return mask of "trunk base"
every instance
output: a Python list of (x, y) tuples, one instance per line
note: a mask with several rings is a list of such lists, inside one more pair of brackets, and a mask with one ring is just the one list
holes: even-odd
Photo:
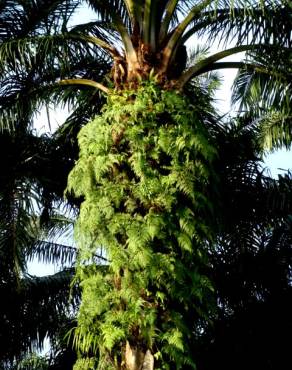
[(154, 370), (154, 357), (149, 349), (145, 352), (138, 348), (131, 347), (128, 341), (126, 344), (125, 358), (126, 370)]

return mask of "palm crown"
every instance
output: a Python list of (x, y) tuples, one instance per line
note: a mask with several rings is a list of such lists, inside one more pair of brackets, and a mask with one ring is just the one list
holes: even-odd
[[(60, 100), (72, 103), (76, 106), (76, 87), (72, 90), (71, 86), (77, 85), (83, 94), (84, 88), (92, 87), (106, 91), (113, 85), (102, 80), (107, 73), (116, 88), (126, 87), (129, 83), (135, 85), (140, 80), (152, 74), (161, 85), (180, 89), (193, 78), (212, 70), (231, 68), (240, 68), (256, 73), (267, 74), (268, 70), (267, 65), (260, 65), (250, 60), (246, 63), (221, 61), (226, 57), (240, 52), (267, 53), (272, 56), (277, 45), (285, 51), (291, 47), (291, 5), (287, 0), (275, 1), (230, 1), (226, 0), (184, 1), (175, 0), (163, 1), (134, 1), (130, 0), (118, 1), (87, 0), (87, 4), (97, 13), (97, 20), (68, 28), (68, 22), (79, 1), (59, 1), (55, 0), (43, 7), (41, 1), (36, 2), (35, 7), (42, 10), (39, 17), (29, 17), (25, 14), (36, 10), (23, 2), (3, 3), (2, 34), (2, 42), (0, 46), (2, 79), (1, 83), (4, 97), (10, 97), (0, 104), (10, 120), (13, 115), (10, 108), (13, 104), (13, 97), (22, 93), (31, 97), (30, 104), (35, 101), (52, 99), (52, 94)], [(197, 43), (202, 35), (207, 36), (207, 43), (220, 43), (220, 50), (213, 55), (198, 59), (187, 65), (187, 57), (186, 44)], [(12, 27), (13, 17), (21, 18), (20, 29)], [(5, 115), (2, 115), (2, 124), (5, 124)], [(225, 47), (230, 42), (232, 47)], [(61, 85), (62, 89), (55, 89)]]
[[(223, 63), (217, 62), (226, 57), (242, 51), (257, 50), (275, 46), (275, 41), (283, 47), (291, 45), (289, 26), (291, 19), (289, 15), (290, 5), (284, 1), (278, 2), (264, 2), (235, 1), (237, 2), (207, 0), (203, 1), (136, 1), (127, 0), (123, 1), (88, 1), (89, 5), (100, 14), (103, 21), (98, 27), (98, 32), (88, 37), (88, 41), (105, 50), (110, 54), (114, 62), (112, 74), (116, 87), (120, 87), (124, 83), (130, 83), (149, 75), (150, 71), (161, 84), (171, 84), (179, 88), (183, 87), (190, 79), (210, 70), (225, 68), (235, 68), (243, 65), (232, 63)], [(235, 46), (219, 52), (198, 62), (186, 69), (186, 52), (185, 45), (192, 36), (209, 33), (210, 39), (220, 38), (226, 43), (231, 40)], [(109, 33), (116, 34), (120, 42), (113, 44)], [(261, 27), (266, 20), (270, 22), (269, 26)], [(276, 28), (274, 24), (275, 18), (280, 20)]]

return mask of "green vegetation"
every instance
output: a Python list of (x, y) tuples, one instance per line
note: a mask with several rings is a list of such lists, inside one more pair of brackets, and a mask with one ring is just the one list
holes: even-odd
[[(274, 180), (263, 173), (260, 163), (266, 148), (289, 147), (291, 142), (291, 2), (287, 0), (264, 1), (234, 0), (167, 0), (89, 0), (85, 2), (97, 15), (90, 23), (70, 26), (71, 17), (82, 2), (77, 0), (13, 0), (0, 2), (0, 113), (2, 164), (0, 191), (0, 215), (1, 291), (7, 299), (1, 307), (1, 365), (6, 369), (46, 366), (49, 370), (71, 369), (76, 355), (71, 351), (73, 344), (78, 357), (75, 369), (105, 370), (200, 369), (277, 369), (290, 352), (281, 340), (273, 346), (269, 344), (285, 334), (284, 324), (289, 321), (289, 310), (279, 310), (277, 301), (290, 308), (291, 294), (291, 174)], [(240, 69), (234, 87), (234, 101), (239, 104), (239, 115), (231, 120), (215, 114), (212, 104), (214, 90), (218, 84), (217, 71), (227, 68)], [(53, 135), (38, 137), (32, 130), (34, 116), (40, 106), (67, 104), (73, 113)], [(75, 228), (79, 251), (51, 241), (51, 237), (64, 228), (68, 220), (55, 214), (55, 206), (64, 204), (63, 195), (70, 170), (66, 204), (81, 211)], [(33, 255), (47, 261), (72, 263), (72, 268), (49, 278), (35, 278), (27, 274), (26, 263)], [(26, 355), (41, 347), (47, 335), (53, 344), (50, 359)], [(68, 303), (69, 279), (75, 272), (75, 256), (77, 267), (72, 294), (74, 305)], [(81, 287), (82, 301), (76, 324), (73, 320)], [(225, 60), (238, 53), (246, 53), (242, 61)], [(209, 49), (219, 41), (218, 52), (211, 54)], [(37, 214), (34, 202), (40, 207)], [(191, 51), (186, 44), (195, 46)]]
[[(205, 316), (209, 307), (211, 283), (202, 271), (206, 261), (206, 253), (203, 240), (212, 240), (212, 229), (205, 221), (212, 218), (213, 206), (208, 198), (210, 180), (214, 177), (212, 165), (216, 152), (194, 106), (174, 91), (163, 91), (155, 83), (145, 82), (137, 91), (125, 91), (111, 95), (102, 113), (82, 129), (79, 135), (80, 157), (69, 177), (69, 187), (78, 196), (84, 196), (76, 229), (76, 235), (80, 250), (77, 276), (83, 289), (83, 298), (78, 318), (78, 327), (74, 336), (79, 349), (87, 353), (99, 353), (99, 369), (111, 369), (117, 367), (126, 342), (142, 353), (143, 349), (150, 349), (156, 358), (157, 368), (168, 369), (172, 361), (178, 369), (193, 364), (188, 343), (194, 327), (192, 320), (186, 323), (186, 317), (196, 319), (198, 311)], [(108, 269), (101, 271), (99, 266), (89, 266), (99, 249), (103, 250), (109, 261)], [(83, 360), (78, 368), (85, 369)]]

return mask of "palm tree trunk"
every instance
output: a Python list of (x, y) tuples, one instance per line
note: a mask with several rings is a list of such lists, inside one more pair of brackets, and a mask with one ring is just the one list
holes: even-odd
[(131, 346), (127, 340), (126, 346), (125, 357), (126, 370), (154, 370), (154, 357), (149, 349), (145, 352), (139, 348), (131, 347)]

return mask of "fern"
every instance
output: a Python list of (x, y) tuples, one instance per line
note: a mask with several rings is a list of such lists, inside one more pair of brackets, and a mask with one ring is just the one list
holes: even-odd
[[(80, 157), (69, 177), (68, 190), (84, 198), (75, 232), (80, 249), (80, 257), (76, 277), (83, 291), (83, 299), (79, 313), (75, 341), (77, 346), (84, 356), (98, 352), (99, 367), (103, 364), (103, 369), (111, 369), (117, 357), (123, 355), (126, 341), (134, 342), (137, 348), (148, 348), (162, 355), (157, 355), (157, 366), (167, 370), (166, 364), (173, 361), (179, 370), (187, 363), (194, 368), (187, 342), (195, 322), (185, 326), (183, 316), (192, 309), (197, 313), (210, 308), (204, 300), (205, 292), (211, 292), (212, 288), (208, 280), (200, 271), (205, 262), (204, 240), (212, 237), (205, 215), (213, 213), (208, 200), (208, 188), (213, 178), (212, 163), (216, 155), (207, 131), (199, 119), (193, 106), (176, 92), (164, 91), (152, 82), (144, 82), (139, 90), (118, 92), (110, 95), (102, 114), (83, 127), (79, 135)], [(109, 261), (108, 270), (103, 273), (96, 268), (87, 266), (101, 247)], [(185, 302), (179, 307), (171, 302)], [(159, 358), (168, 359), (162, 362)]]

